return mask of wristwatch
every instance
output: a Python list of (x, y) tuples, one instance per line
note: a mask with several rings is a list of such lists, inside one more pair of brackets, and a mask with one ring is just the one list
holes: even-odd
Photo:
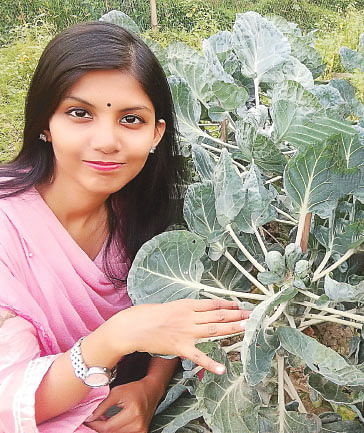
[(70, 357), (75, 376), (82, 380), (84, 384), (92, 388), (97, 388), (108, 385), (115, 379), (117, 371), (117, 367), (116, 366), (111, 370), (105, 367), (98, 366), (94, 366), (88, 367), (85, 363), (82, 355), (81, 348), (81, 343), (85, 337), (81, 337), (73, 346), (70, 352)]

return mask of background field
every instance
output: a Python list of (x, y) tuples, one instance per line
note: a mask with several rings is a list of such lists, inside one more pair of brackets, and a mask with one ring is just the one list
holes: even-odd
[[(218, 31), (232, 28), (236, 13), (253, 10), (263, 14), (271, 14), (280, 15), (298, 24), (302, 30), (306, 32), (317, 29), (317, 37), (316, 46), (322, 55), (327, 67), (322, 79), (324, 80), (343, 73), (338, 53), (342, 45), (356, 50), (359, 36), (364, 30), (364, 0), (278, 0), (169, 0), (157, 1), (158, 31), (150, 30), (150, 16), (149, 1), (145, 0), (22, 0), (2, 0), (0, 6), (0, 161), (4, 161), (14, 156), (21, 143), (23, 108), (27, 87), (33, 70), (44, 46), (56, 32), (76, 22), (98, 19), (103, 14), (113, 9), (121, 10), (134, 19), (147, 37), (152, 37), (165, 46), (178, 39), (198, 49), (203, 39)], [(354, 73), (347, 77), (359, 90), (364, 88), (363, 74)], [(359, 97), (363, 98), (363, 91), (361, 91)]]

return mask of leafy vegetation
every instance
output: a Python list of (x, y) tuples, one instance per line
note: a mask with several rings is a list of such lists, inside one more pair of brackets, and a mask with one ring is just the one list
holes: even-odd
[[(202, 54), (181, 43), (173, 43), (164, 50), (154, 42), (150, 43), (169, 76), (182, 142), (182, 154), (192, 156), (198, 178), (187, 190), (184, 206), (184, 216), (188, 230), (173, 230), (157, 236), (145, 244), (137, 254), (128, 277), (128, 291), (134, 303), (168, 302), (175, 299), (208, 297), (238, 299), (242, 307), (252, 309), (244, 334), (228, 346), (220, 346), (214, 335), (200, 346), (211, 356), (226, 365), (228, 374), (218, 377), (206, 371), (201, 382), (196, 378), (200, 368), (184, 360), (184, 370), (174, 381), (154, 421), (152, 432), (205, 432), (205, 428), (193, 421), (201, 416), (212, 431), (224, 433), (247, 432), (296, 432), (363, 431), (361, 407), (364, 401), (363, 313), (364, 287), (363, 267), (358, 262), (364, 241), (364, 106), (355, 96), (354, 86), (342, 79), (333, 79), (326, 83), (316, 81), (324, 72), (325, 66), (319, 53), (314, 49), (314, 33), (303, 34), (297, 25), (277, 17), (264, 18), (254, 11), (238, 15), (232, 32), (222, 30), (202, 42)], [(304, 333), (321, 323), (330, 323), (350, 328), (351, 350), (343, 355)], [(320, 398), (331, 408), (320, 416), (307, 410), (292, 381), (291, 370), (299, 367), (313, 400)], [(343, 48), (340, 52), (343, 66), (362, 74), (363, 48), (361, 35), (357, 51)], [(116, 12), (103, 17), (126, 26), (130, 25), (125, 16)], [(211, 133), (211, 124), (220, 134)], [(232, 361), (234, 352), (239, 360)], [(270, 230), (275, 225), (276, 235)]]

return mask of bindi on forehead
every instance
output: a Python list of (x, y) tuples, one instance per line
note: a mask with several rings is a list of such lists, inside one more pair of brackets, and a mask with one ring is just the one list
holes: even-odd
[(111, 107), (111, 103), (108, 102), (107, 105), (107, 107)]

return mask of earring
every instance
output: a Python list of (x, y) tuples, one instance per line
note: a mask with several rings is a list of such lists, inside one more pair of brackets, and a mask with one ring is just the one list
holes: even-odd
[(44, 142), (47, 143), (47, 138), (45, 134), (44, 133), (40, 133), (39, 135), (39, 139)]
[(154, 146), (150, 149), (149, 153), (151, 154), (154, 154), (156, 149), (156, 146)]

